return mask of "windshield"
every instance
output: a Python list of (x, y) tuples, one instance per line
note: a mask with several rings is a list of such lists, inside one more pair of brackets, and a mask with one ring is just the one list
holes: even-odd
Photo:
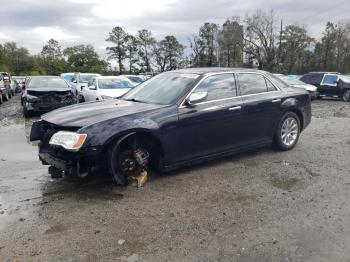
[(157, 76), (139, 85), (123, 96), (122, 99), (127, 100), (131, 100), (148, 103), (159, 104), (165, 105), (175, 103), (184, 92), (187, 88), (191, 87), (199, 76), (200, 75), (194, 74), (186, 74), (170, 72), (168, 73), (164, 73)]
[(69, 82), (73, 82), (72, 81), (74, 77), (74, 75), (72, 74), (65, 74), (67, 75), (62, 75), (62, 78), (65, 80)]
[(78, 82), (83, 83), (87, 83), (95, 77), (99, 75), (93, 74), (83, 74), (85, 75), (80, 74), (79, 79), (80, 81)]
[(144, 82), (143, 78), (142, 77), (134, 76), (127, 76), (127, 78), (136, 83), (140, 83)]
[(28, 88), (33, 88), (37, 89), (44, 88), (48, 88), (59, 89), (64, 88), (66, 89), (70, 87), (68, 85), (63, 79), (59, 78), (32, 78), (29, 83)]
[(124, 79), (109, 78), (111, 79), (100, 79), (98, 80), (99, 86), (97, 86), (101, 89), (118, 89), (131, 88), (135, 86), (128, 80)]

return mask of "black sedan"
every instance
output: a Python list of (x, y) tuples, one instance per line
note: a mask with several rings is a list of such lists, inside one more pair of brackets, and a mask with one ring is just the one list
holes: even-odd
[(35, 113), (41, 113), (46, 112), (65, 106), (75, 103), (75, 97), (73, 94), (71, 86), (64, 80), (59, 77), (53, 76), (34, 76), (30, 78), (30, 79), (24, 88), (26, 89), (22, 92), (21, 102), (23, 107), (23, 111), (25, 118)]
[(154, 169), (166, 171), (247, 150), (273, 144), (281, 150), (289, 150), (295, 146), (301, 133), (310, 123), (311, 115), (310, 96), (305, 89), (291, 88), (284, 82), (267, 72), (254, 70), (225, 68), (201, 68), (180, 70), (163, 73), (139, 85), (120, 98), (100, 101), (71, 106), (43, 115), (40, 121), (34, 123), (31, 132), (31, 140), (39, 140), (39, 157), (44, 165), (50, 165), (51, 170), (82, 177), (95, 170), (104, 170), (110, 173), (118, 185), (126, 185), (128, 176), (141, 169)]
[(348, 102), (350, 101), (350, 77), (348, 76), (336, 73), (313, 72), (306, 74), (299, 79), (307, 84), (311, 84), (317, 86), (316, 98), (328, 97), (339, 98), (343, 99), (343, 101)]

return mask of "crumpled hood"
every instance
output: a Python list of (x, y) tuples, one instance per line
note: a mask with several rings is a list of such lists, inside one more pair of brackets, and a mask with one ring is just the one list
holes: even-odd
[(65, 107), (55, 110), (44, 115), (41, 118), (46, 121), (60, 126), (75, 127), (83, 127), (100, 122), (106, 120), (133, 114), (147, 111), (159, 108), (166, 107), (166, 105), (161, 105), (141, 103), (129, 101), (114, 99), (107, 99), (107, 100), (85, 103)]
[(130, 90), (132, 88), (121, 88), (119, 89), (99, 89), (98, 92), (101, 96), (102, 95), (110, 97), (116, 98), (124, 94)]

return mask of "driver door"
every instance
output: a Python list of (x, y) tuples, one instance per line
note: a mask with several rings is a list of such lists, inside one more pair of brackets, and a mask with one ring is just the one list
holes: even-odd
[(178, 108), (179, 118), (179, 141), (181, 145), (182, 152), (178, 152), (173, 157), (180, 161), (188, 160), (193, 158), (204, 157), (213, 154), (227, 151), (239, 146), (243, 134), (242, 119), (241, 113), (243, 105), (241, 97), (237, 96), (237, 90), (236, 81), (233, 73), (224, 73), (209, 76), (202, 80), (191, 94), (207, 92), (207, 97), (205, 100), (193, 105), (183, 105)]
[(339, 78), (338, 75), (334, 74), (324, 74), (324, 76), (320, 85), (320, 93), (321, 95), (332, 96), (337, 96), (339, 95), (339, 91), (338, 82)]

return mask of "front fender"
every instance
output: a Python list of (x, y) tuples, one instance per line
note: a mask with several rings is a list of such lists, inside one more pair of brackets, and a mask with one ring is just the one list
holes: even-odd
[(155, 135), (159, 128), (158, 124), (152, 120), (147, 118), (140, 118), (128, 119), (130, 118), (119, 118), (98, 123), (79, 130), (79, 133), (83, 133), (87, 134), (88, 140), (85, 142), (84, 147), (96, 147), (103, 146), (114, 140), (115, 138), (120, 137), (126, 134), (136, 132), (146, 132)]

